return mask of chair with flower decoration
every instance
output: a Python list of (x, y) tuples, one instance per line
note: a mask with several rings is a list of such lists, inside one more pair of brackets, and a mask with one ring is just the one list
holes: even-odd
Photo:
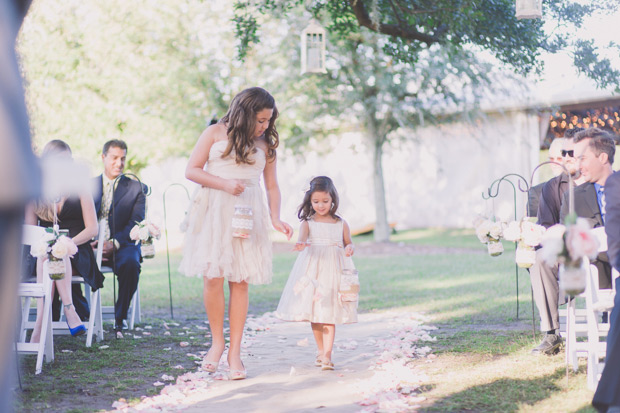
[[(85, 296), (90, 308), (89, 321), (88, 320), (86, 339), (86, 347), (91, 347), (94, 335), (97, 341), (102, 341), (104, 337), (102, 309), (100, 290), (92, 291), (88, 283), (86, 283), (83, 277), (78, 274), (72, 276), (72, 284), (83, 283), (85, 287)], [(69, 335), (70, 333), (61, 308), (61, 312), (59, 321), (52, 321), (52, 330), (54, 335)], [(30, 320), (25, 323), (25, 328), (30, 329), (34, 327), (33, 317), (36, 315), (31, 308), (30, 315)], [(103, 233), (101, 230), (101, 221), (99, 224), (99, 241), (98, 245), (102, 245)], [(99, 261), (96, 262), (102, 272), (106, 270), (101, 268), (100, 261)], [(95, 252), (95, 256), (98, 256), (100, 247)]]
[[(588, 275), (585, 294), (586, 300), (587, 327), (587, 355), (588, 359), (587, 364), (587, 382), (588, 386), (591, 390), (595, 390), (604, 366), (604, 361), (606, 354), (606, 338), (610, 328), (609, 320), (602, 322), (602, 314), (605, 312), (610, 313), (614, 306), (615, 290), (616, 277), (620, 274), (614, 269), (612, 269), (612, 289), (599, 289), (599, 285), (598, 268), (594, 265), (589, 265), (590, 270)], [(607, 239), (604, 227), (592, 229), (592, 232), (597, 238), (599, 242), (599, 252), (607, 252)]]
[[(587, 268), (585, 288), (584, 292), (575, 297), (568, 303), (565, 311), (559, 314), (566, 316), (566, 330), (567, 334), (566, 355), (567, 364), (572, 365), (575, 372), (578, 368), (578, 357), (588, 357), (588, 386), (595, 389), (598, 378), (594, 381), (594, 377), (602, 372), (602, 364), (598, 361), (605, 356), (605, 342), (600, 340), (605, 338), (609, 330), (609, 322), (602, 323), (602, 313), (612, 311), (615, 292), (615, 279), (618, 275), (616, 271), (612, 271), (612, 289), (599, 289), (598, 267), (590, 262), (589, 257), (583, 257), (583, 267)], [(598, 252), (605, 252), (607, 248), (607, 240), (604, 227), (599, 227), (591, 230), (592, 235), (598, 240)], [(577, 308), (576, 298), (584, 299), (586, 308)], [(587, 338), (583, 341), (578, 341), (579, 338)]]
[[(22, 301), (20, 330), (18, 336), (16, 346), (16, 352), (23, 354), (37, 354), (37, 358), (35, 370), (35, 374), (40, 374), (42, 370), (42, 365), (44, 358), (48, 363), (54, 360), (53, 338), (52, 329), (51, 301), (52, 282), (48, 273), (48, 262), (46, 261), (43, 266), (43, 275), (41, 283), (23, 282), (19, 284), (18, 295)], [(26, 336), (31, 305), (33, 298), (43, 300), (43, 314), (41, 334), (39, 343), (32, 343), (26, 342)], [(41, 227), (30, 225), (24, 225), (23, 234), (23, 245), (32, 245), (41, 239), (45, 234), (45, 229)]]

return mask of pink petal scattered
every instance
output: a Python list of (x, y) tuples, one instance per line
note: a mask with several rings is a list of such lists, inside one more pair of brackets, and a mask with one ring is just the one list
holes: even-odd
[(190, 345), (189, 342), (188, 342), (182, 341), (184, 342), (180, 342), (179, 345), (182, 347), (188, 347)]
[(307, 347), (309, 342), (308, 339), (309, 338), (307, 338), (297, 341), (297, 346), (303, 347)]

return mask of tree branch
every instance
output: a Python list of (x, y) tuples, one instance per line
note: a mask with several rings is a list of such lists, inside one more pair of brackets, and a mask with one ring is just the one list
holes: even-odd
[(403, 26), (392, 24), (380, 24), (378, 25), (372, 22), (362, 0), (348, 0), (358, 21), (359, 25), (367, 28), (375, 32), (411, 40), (417, 40), (430, 45), (439, 42), (439, 39), (437, 35), (432, 36), (427, 34), (421, 33), (410, 26)]

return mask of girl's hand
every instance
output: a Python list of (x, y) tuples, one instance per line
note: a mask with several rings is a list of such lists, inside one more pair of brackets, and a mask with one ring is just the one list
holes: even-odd
[(232, 179), (228, 179), (224, 187), (224, 191), (229, 193), (235, 196), (239, 196), (243, 193), (245, 189), (245, 185), (243, 181), (242, 180)]
[(305, 249), (308, 245), (306, 242), (297, 242), (294, 247), (293, 250), (294, 251), (301, 251)]
[(287, 240), (290, 240), (293, 234), (293, 230), (291, 226), (287, 223), (283, 222), (278, 219), (279, 220), (272, 220), (273, 227), (280, 232), (281, 232), (287, 236)]
[(353, 255), (354, 253), (354, 248), (353, 244), (349, 244), (344, 248), (345, 256), (349, 257)]

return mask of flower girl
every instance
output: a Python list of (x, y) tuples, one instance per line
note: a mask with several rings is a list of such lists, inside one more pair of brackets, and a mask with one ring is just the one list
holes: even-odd
[(359, 282), (351, 257), (354, 251), (348, 224), (336, 214), (338, 206), (338, 195), (331, 178), (320, 176), (312, 180), (298, 211), (298, 216), (302, 222), (298, 241), (294, 249), (301, 252), (296, 260), (281, 297), (276, 313), (279, 318), (290, 321), (310, 321), (318, 352), (315, 364), (325, 370), (334, 370), (334, 365), (331, 359), (335, 333), (335, 324), (357, 323), (357, 310)]

